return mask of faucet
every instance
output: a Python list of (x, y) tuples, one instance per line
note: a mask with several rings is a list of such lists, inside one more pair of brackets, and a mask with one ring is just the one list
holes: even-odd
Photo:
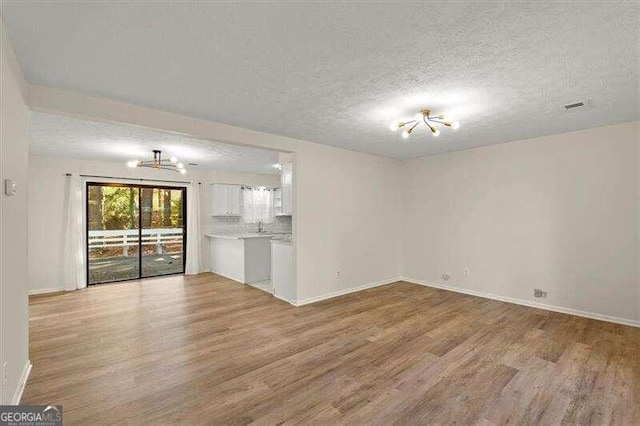
[(259, 221), (258, 224), (258, 233), (260, 233), (264, 232), (264, 225), (262, 221)]

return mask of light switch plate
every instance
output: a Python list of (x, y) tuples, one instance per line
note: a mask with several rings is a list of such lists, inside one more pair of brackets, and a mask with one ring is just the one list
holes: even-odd
[(16, 195), (17, 191), (17, 182), (13, 180), (9, 179), (5, 179), (5, 195), (9, 196), (13, 196)]

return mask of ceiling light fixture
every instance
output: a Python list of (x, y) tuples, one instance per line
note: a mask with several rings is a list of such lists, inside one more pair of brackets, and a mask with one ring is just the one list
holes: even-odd
[(161, 150), (153, 150), (153, 160), (144, 161), (140, 160), (132, 160), (127, 162), (127, 166), (131, 168), (143, 167), (148, 168), (153, 168), (159, 170), (166, 170), (175, 171), (185, 175), (186, 171), (183, 164), (179, 162), (177, 158), (173, 156), (168, 159), (162, 159)]
[(451, 120), (443, 115), (433, 116), (430, 115), (431, 111), (428, 109), (423, 109), (415, 115), (414, 120), (404, 122), (403, 121), (391, 123), (390, 130), (395, 131), (403, 127), (407, 126), (408, 128), (402, 132), (402, 137), (406, 139), (410, 136), (412, 132), (419, 124), (424, 123), (430, 130), (433, 136), (436, 137), (440, 135), (440, 130), (437, 125), (443, 125), (455, 130), (459, 128), (460, 126), (459, 122)]

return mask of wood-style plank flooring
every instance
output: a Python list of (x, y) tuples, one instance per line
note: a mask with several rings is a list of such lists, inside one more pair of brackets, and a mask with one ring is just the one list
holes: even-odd
[(34, 366), (23, 396), (22, 404), (63, 404), (65, 424), (147, 423), (220, 424), (372, 424), (558, 424), (562, 423), (640, 425), (640, 329), (519, 306), (400, 282), (301, 307), (293, 307), (261, 291), (209, 273), (194, 277), (174, 277), (99, 286), (60, 295), (32, 297), (30, 303), (30, 358)]

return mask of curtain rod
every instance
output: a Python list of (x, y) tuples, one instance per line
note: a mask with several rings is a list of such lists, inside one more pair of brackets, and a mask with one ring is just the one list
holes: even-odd
[(237, 186), (241, 186), (242, 189), (262, 189), (271, 191), (273, 190), (280, 189), (276, 187), (260, 186), (241, 185), (234, 185)]
[(248, 189), (259, 189), (261, 188), (267, 190), (273, 190), (282, 189), (278, 187), (272, 187), (264, 185), (251, 185), (243, 184), (229, 183), (219, 182), (215, 182), (211, 184), (214, 185), (221, 185), (234, 186), (238, 186), (242, 188), (243, 189), (247, 188)]
[[(170, 183), (189, 184), (192, 182), (186, 181), (175, 181), (167, 180), (151, 179), (139, 178), (117, 177), (109, 176), (91, 175), (87, 175), (79, 174), (80, 177), (90, 178), (113, 179), (136, 181), (144, 182), (143, 181), (151, 182)], [(66, 173), (65, 176), (72, 176), (72, 173)], [(202, 182), (196, 182), (200, 185)]]

